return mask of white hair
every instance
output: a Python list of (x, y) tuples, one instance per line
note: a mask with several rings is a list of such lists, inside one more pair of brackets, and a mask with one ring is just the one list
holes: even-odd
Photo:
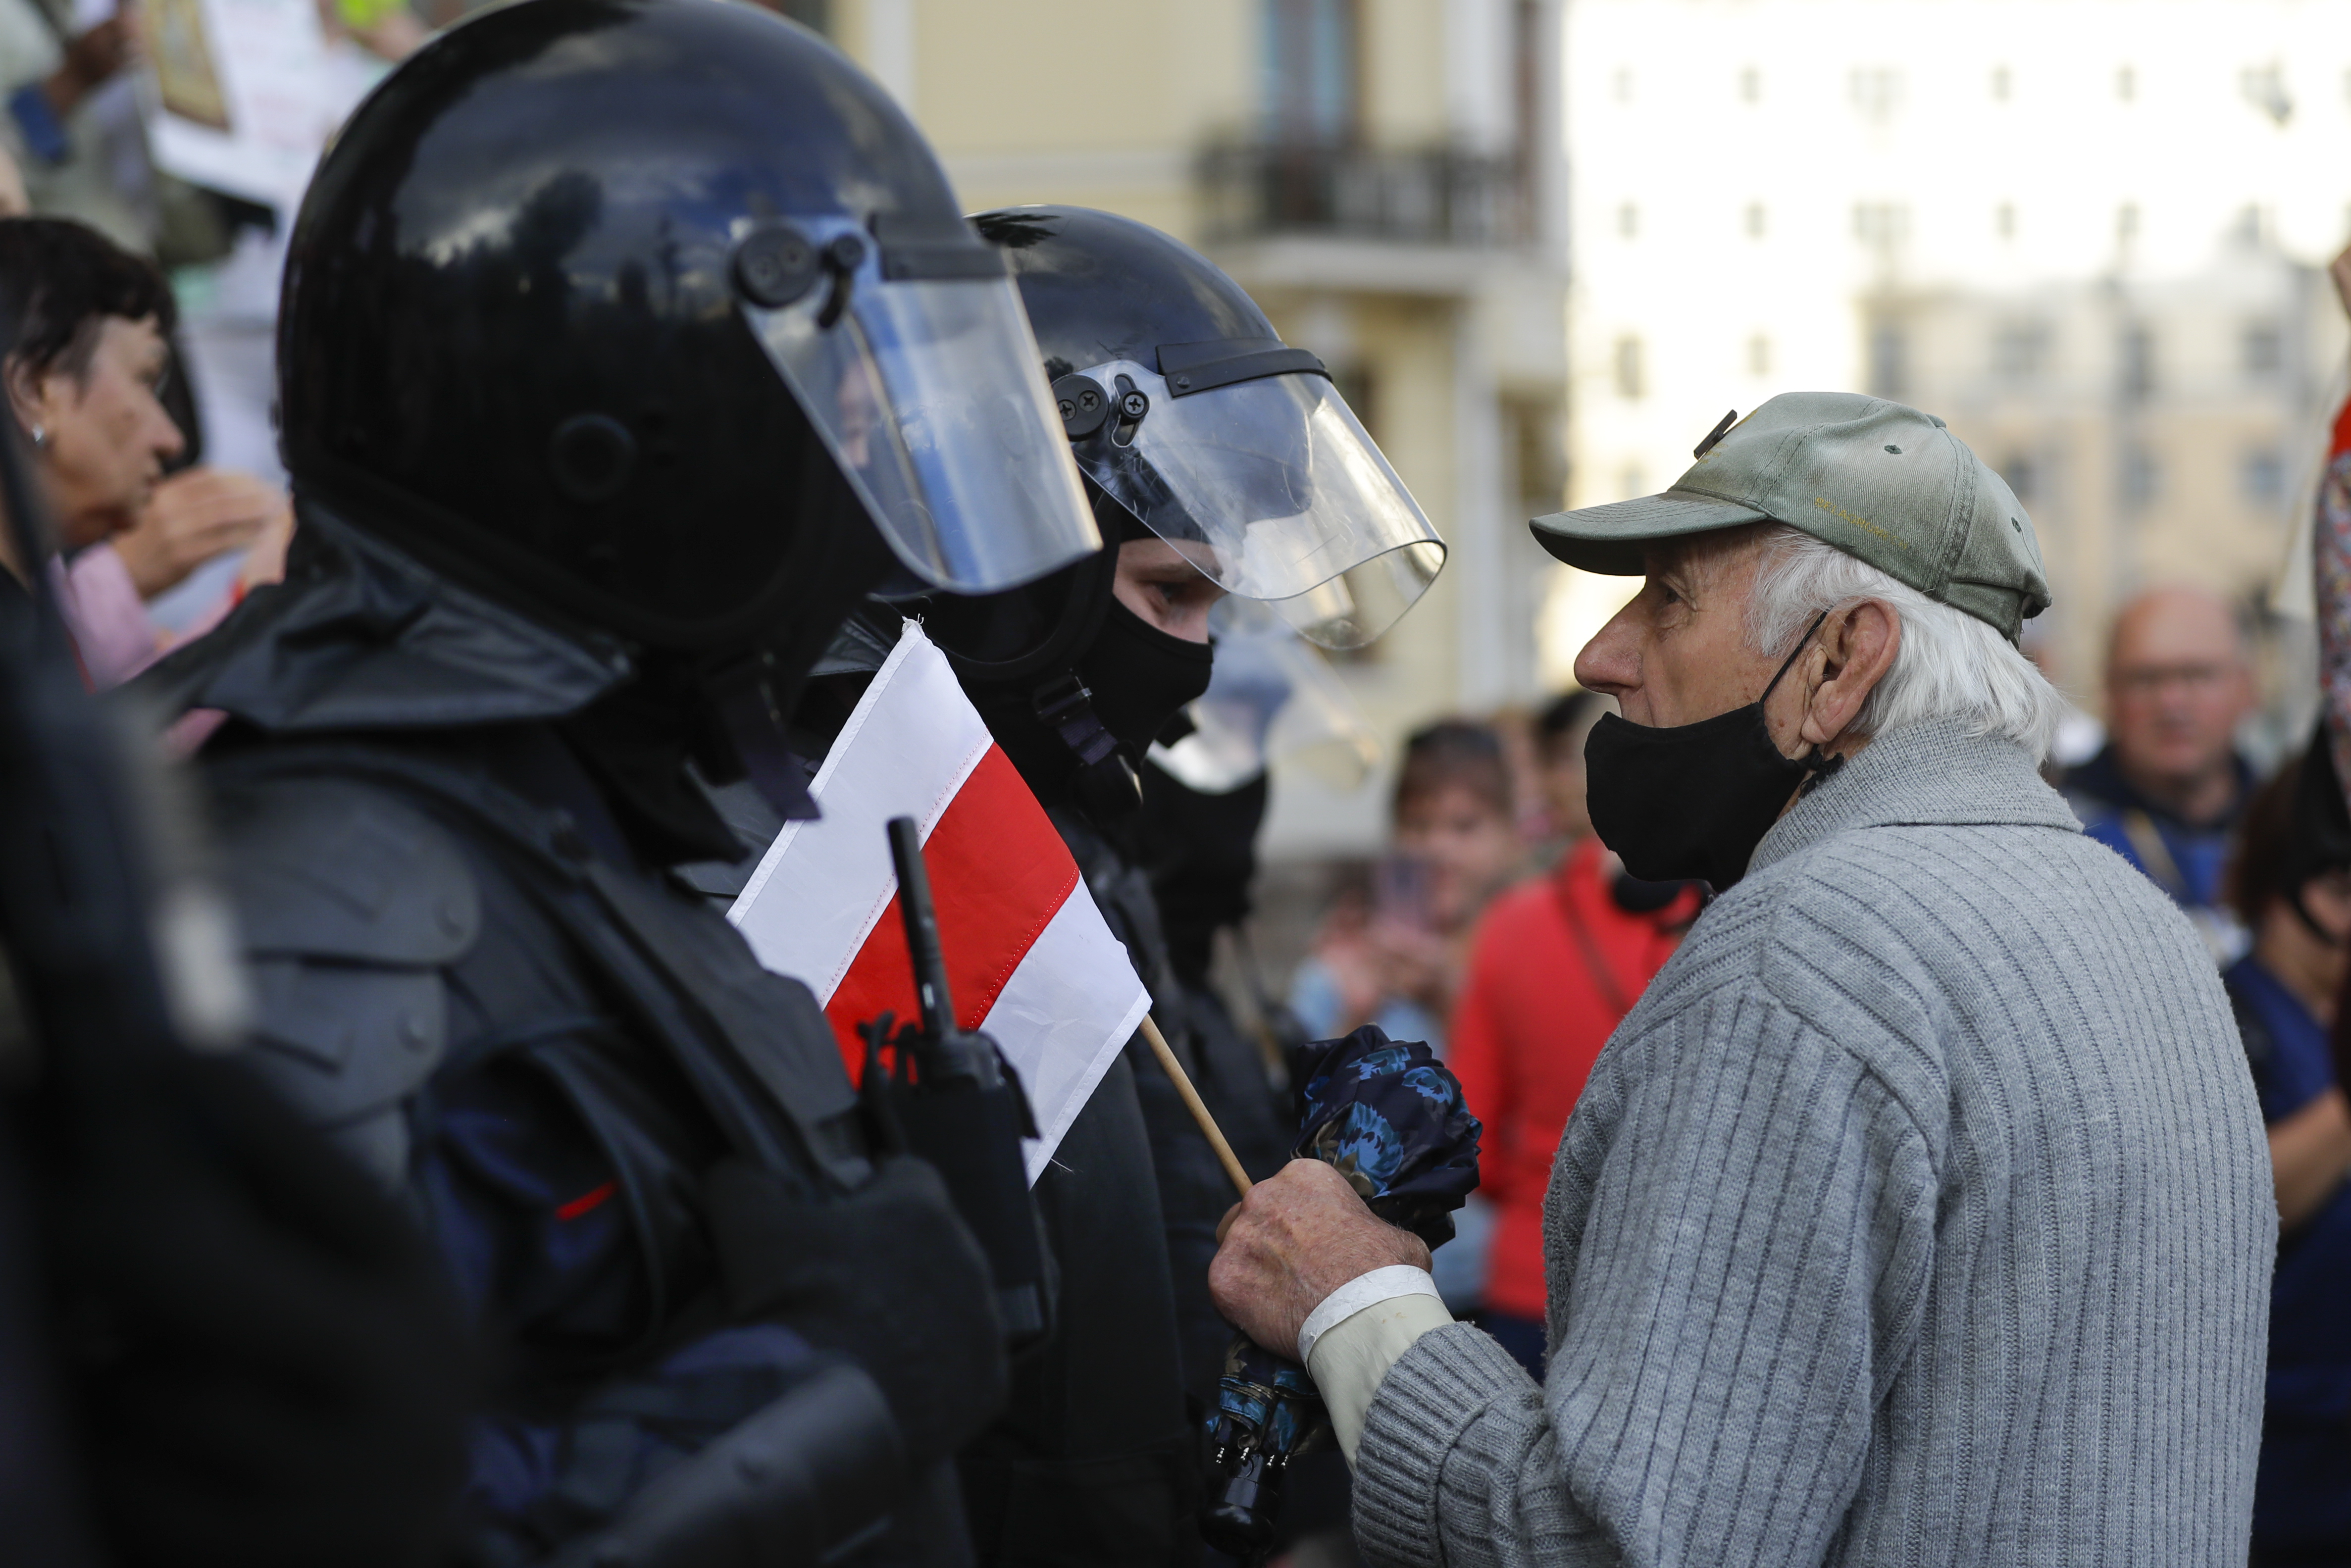
[(1932, 601), (1884, 571), (1800, 530), (1775, 523), (1761, 530), (1760, 559), (1746, 614), (1750, 645), (1773, 657), (1785, 657), (1818, 614), (1861, 600), (1876, 599), (1893, 607), (1901, 625), (1896, 661), (1870, 694), (1850, 727), (1872, 736), (1920, 720), (1951, 716), (1966, 721), (1970, 736), (1999, 735), (2018, 742), (2038, 761), (2047, 756), (2065, 700), (2034, 664), (1991, 624), (1960, 610)]

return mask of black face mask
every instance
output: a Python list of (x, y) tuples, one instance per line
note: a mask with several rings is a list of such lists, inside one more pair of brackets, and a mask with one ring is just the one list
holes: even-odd
[(1156, 629), (1113, 599), (1095, 638), (1077, 661), (1079, 674), (1092, 693), (1092, 709), (1133, 761), (1139, 762), (1153, 742), (1187, 706), (1206, 693), (1212, 671), (1213, 648)]
[(1595, 831), (1634, 876), (1652, 883), (1699, 878), (1724, 892), (1742, 878), (1754, 850), (1799, 786), (1828, 777), (1844, 759), (1784, 757), (1771, 738), (1763, 706), (1826, 617), (1818, 616), (1756, 702), (1705, 720), (1679, 727), (1644, 727), (1610, 714), (1598, 720), (1586, 742), (1587, 804)]
[[(1059, 678), (1047, 674), (967, 688), (994, 737), (1040, 800), (1050, 808), (1074, 800), (1102, 826), (1132, 817), (1140, 803), (1134, 770), (1155, 738), (1207, 688), (1213, 660), (1212, 648), (1155, 630), (1113, 600), (1105, 607), (1100, 627)], [(1073, 694), (1081, 685), (1087, 695), (1079, 712), (1040, 713), (1039, 704)]]

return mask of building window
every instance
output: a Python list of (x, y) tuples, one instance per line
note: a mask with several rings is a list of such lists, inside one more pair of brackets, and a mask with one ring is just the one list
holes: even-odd
[(1356, 130), (1359, 107), (1360, 50), (1356, 0), (1260, 0), (1264, 71), (1260, 99), (1264, 120), (1275, 140), (1287, 144), (1331, 145), (1351, 141)]
[(1557, 402), (1547, 399), (1508, 395), (1500, 399), (1507, 437), (1513, 460), (1520, 499), (1533, 512), (1554, 510), (1564, 505), (1566, 472), (1562, 412)]
[(2010, 100), (2011, 94), (2011, 78), (2009, 68), (2003, 65), (1995, 67), (1991, 73), (1990, 85), (1991, 97), (1996, 101), (2005, 102)]
[(2239, 211), (2231, 225), (2231, 234), (2236, 243), (2249, 249), (2260, 246), (2267, 230), (2263, 211), (2258, 204), (2248, 204)]
[(1739, 91), (1741, 100), (1749, 104), (1760, 103), (1761, 93), (1761, 76), (1759, 68), (1750, 66), (1740, 70), (1739, 80)]
[(1771, 345), (1770, 338), (1766, 334), (1757, 333), (1749, 338), (1746, 347), (1747, 371), (1751, 377), (1763, 377), (1771, 374)]
[(1868, 339), (1867, 387), (1872, 396), (1897, 399), (1907, 394), (1907, 338), (1901, 325), (1892, 322), (1878, 322), (1870, 329)]
[(1368, 368), (1360, 364), (1331, 366), (1329, 373), (1332, 387), (1376, 444), (1379, 437), (1378, 407), (1374, 379)]
[(1630, 499), (1649, 494), (1645, 468), (1636, 462), (1627, 464), (1622, 470), (1620, 476), (1621, 499)]
[(1613, 358), (1614, 380), (1617, 395), (1627, 400), (1638, 400), (1646, 391), (1643, 344), (1638, 337), (1627, 335), (1619, 338), (1614, 344)]
[(1637, 236), (1639, 225), (1639, 214), (1637, 206), (1630, 202), (1618, 205), (1615, 217), (1617, 232), (1622, 238), (1631, 239)]
[(2050, 334), (2046, 325), (2039, 321), (2014, 321), (2002, 324), (1995, 330), (1991, 351), (1994, 372), (2006, 381), (2021, 382), (2037, 378), (2043, 367)]
[(2281, 329), (2275, 322), (2263, 321), (2246, 325), (2241, 335), (2240, 352), (2242, 370), (2248, 378), (2259, 381), (2273, 380), (2283, 369), (2283, 340)]
[(2154, 503), (2159, 494), (2162, 476), (2159, 465), (2154, 454), (2144, 447), (2133, 446), (2124, 454), (2121, 479), (2121, 489), (2125, 502), (2134, 507), (2144, 507)]
[(2116, 91), (2118, 100), (2127, 103), (2135, 101), (2137, 85), (2134, 67), (2126, 65), (2118, 68), (2116, 78)]
[(2004, 202), (1996, 206), (1994, 214), (1994, 226), (1997, 236), (2004, 241), (2015, 238), (2017, 224), (2016, 211), (2013, 204)]
[(1849, 74), (1849, 94), (1854, 106), (1865, 118), (1881, 125), (1890, 120), (1900, 107), (1904, 95), (1904, 80), (1901, 71), (1892, 68), (1855, 68)]
[(2281, 64), (2274, 63), (2245, 67), (2240, 72), (2240, 94), (2247, 103), (2282, 127), (2291, 119), (2294, 106), (2286, 87), (2284, 74)]
[(1881, 247), (1889, 247), (1899, 243), (1907, 235), (1907, 208), (1901, 203), (1856, 203), (1853, 211), (1855, 236), (1861, 242)]
[(1743, 217), (1744, 233), (1750, 238), (1762, 238), (1766, 232), (1767, 222), (1765, 206), (1760, 203), (1749, 203), (1745, 208)]
[(2116, 228), (2118, 242), (2126, 245), (2135, 240), (2139, 231), (2140, 218), (2139, 207), (2134, 203), (2126, 203), (2119, 206), (2116, 213)]
[(2272, 449), (2260, 449), (2246, 454), (2240, 462), (2240, 487), (2244, 499), (2254, 506), (2272, 507), (2283, 501), (2285, 492), (2284, 463), (2279, 453)]
[(2157, 385), (2156, 345), (2152, 330), (2137, 325), (2124, 329), (2117, 343), (2118, 391), (2128, 401), (2141, 401), (2152, 394)]

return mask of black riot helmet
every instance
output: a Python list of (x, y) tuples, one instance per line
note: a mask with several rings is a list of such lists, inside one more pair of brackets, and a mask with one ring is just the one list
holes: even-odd
[(1356, 647), (1377, 637), (1421, 595), (1442, 565), (1446, 548), (1311, 353), (1284, 344), (1261, 309), (1227, 274), (1186, 244), (1137, 221), (1088, 208), (1036, 206), (990, 211), (973, 220), (982, 235), (1005, 250), (1040, 348), (1072, 455), (1092, 485), (1234, 595), (1266, 601), (1311, 641), (1331, 647)]
[(1023, 582), (1099, 549), (1029, 334), (1000, 256), (963, 222), (934, 154), (889, 96), (818, 36), (756, 7), (705, 0), (527, 0), (468, 20), (418, 52), (363, 102), (324, 158), (293, 230), (278, 347), (284, 453), (297, 488), (458, 580), (549, 620), (592, 627), (700, 667), (764, 664), (763, 686), (789, 687), (849, 606), (896, 563), (929, 583), (979, 593)]

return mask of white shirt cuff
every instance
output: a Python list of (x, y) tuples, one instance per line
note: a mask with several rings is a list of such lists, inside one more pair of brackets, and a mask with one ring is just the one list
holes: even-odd
[(1374, 1270), (1354, 1278), (1330, 1294), (1307, 1318), (1298, 1335), (1298, 1364), (1309, 1366), (1314, 1343), (1322, 1333), (1360, 1311), (1399, 1297), (1423, 1295), (1442, 1300), (1429, 1271), (1409, 1265), (1393, 1265)]
[[(1454, 1322), (1425, 1270), (1390, 1267), (1362, 1275), (1323, 1304), (1332, 1310), (1334, 1321), (1309, 1323), (1314, 1337), (1301, 1333), (1301, 1344), (1314, 1358), (1307, 1368), (1324, 1401), (1340, 1448), (1352, 1468), (1368, 1413), (1386, 1374), (1421, 1335)], [(1332, 1306), (1351, 1291), (1350, 1302)]]

